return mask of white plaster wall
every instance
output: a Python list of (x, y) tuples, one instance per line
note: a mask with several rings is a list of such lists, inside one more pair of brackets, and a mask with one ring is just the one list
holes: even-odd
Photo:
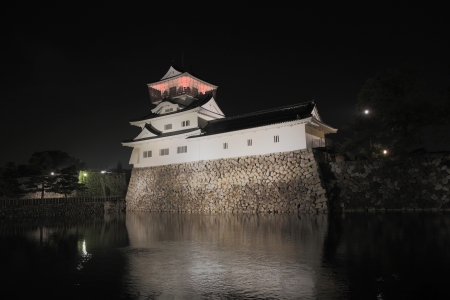
[[(151, 121), (152, 126), (158, 130), (163, 132), (163, 133), (182, 130), (187, 129), (198, 127), (197, 112), (190, 112), (190, 113), (168, 116), (165, 118), (158, 118), (157, 120)], [(186, 121), (189, 120), (191, 125), (183, 127), (182, 128), (181, 123), (182, 121)], [(167, 124), (172, 124), (172, 129), (168, 130), (164, 130), (164, 125), (166, 125)]]
[[(277, 152), (281, 152), (305, 149), (306, 145), (304, 124), (296, 124), (291, 126), (284, 126), (277, 128), (261, 129), (245, 132), (246, 131), (233, 132), (223, 135), (211, 136), (209, 139), (200, 139), (200, 160), (209, 160), (214, 159), (267, 154)], [(279, 135), (279, 142), (275, 143), (273, 137)], [(247, 139), (252, 139), (252, 146), (247, 145)], [(228, 149), (223, 149), (223, 143), (228, 143)]]
[(132, 152), (129, 162), (129, 164), (134, 164), (134, 166), (135, 166), (139, 165), (140, 161), (140, 149), (139, 147), (135, 147)]
[[(281, 124), (277, 127), (268, 126), (266, 129), (261, 129), (245, 131), (240, 131), (219, 135), (215, 135), (208, 138), (186, 139), (184, 137), (162, 140), (149, 141), (139, 146), (139, 160), (135, 158), (137, 153), (133, 152), (134, 162), (130, 161), (130, 163), (134, 163), (134, 167), (145, 167), (190, 162), (202, 160), (209, 160), (253, 155), (257, 155), (306, 149), (307, 145), (305, 131), (305, 124), (297, 124), (289, 125)], [(169, 156), (159, 156), (159, 149), (169, 148)], [(187, 153), (178, 154), (176, 148), (180, 146), (187, 146)], [(144, 158), (142, 152), (152, 150), (152, 157)], [(252, 146), (247, 146), (247, 139), (252, 139)], [(279, 142), (275, 143), (273, 137), (279, 135)], [(223, 143), (228, 143), (228, 149), (223, 149)]]
[[(164, 165), (195, 161), (199, 161), (199, 143), (195, 141), (195, 142), (188, 139), (180, 138), (171, 139), (160, 141), (148, 142), (140, 146), (139, 156), (140, 155), (139, 163), (135, 164), (134, 163), (134, 167), (144, 167)], [(177, 153), (177, 148), (181, 146), (187, 146), (187, 153)], [(166, 149), (167, 147), (169, 150), (169, 155), (160, 156), (160, 149)], [(152, 150), (152, 157), (143, 157), (143, 151), (149, 151)]]

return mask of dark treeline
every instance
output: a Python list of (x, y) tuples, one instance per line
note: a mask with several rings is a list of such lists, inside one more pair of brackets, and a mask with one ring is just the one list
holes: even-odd
[(450, 84), (439, 91), (442, 96), (438, 99), (430, 99), (429, 95), (424, 92), (424, 80), (413, 70), (409, 68), (394, 68), (378, 74), (366, 81), (356, 99), (357, 116), (350, 120), (342, 129), (351, 132), (353, 136), (347, 139), (338, 149), (341, 154), (351, 151), (361, 158), (379, 158), (385, 156), (391, 156), (407, 155), (411, 153), (426, 152), (425, 146), (430, 146), (430, 138), (434, 139), (434, 143), (446, 148), (450, 143), (450, 139), (448, 134), (450, 126)]
[(2, 168), (0, 168), (0, 197), (19, 198), (28, 193), (33, 193), (40, 192), (43, 199), (45, 192), (50, 192), (62, 194), (67, 198), (73, 191), (85, 189), (84, 185), (78, 182), (78, 172), (86, 168), (85, 162), (70, 156), (66, 153), (58, 150), (51, 150), (53, 151), (34, 152), (26, 165), (17, 165), (13, 162), (9, 162)]

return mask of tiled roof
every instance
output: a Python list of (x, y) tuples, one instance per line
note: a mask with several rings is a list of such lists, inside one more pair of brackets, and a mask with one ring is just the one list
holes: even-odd
[(311, 113), (315, 105), (314, 102), (306, 102), (298, 104), (255, 112), (231, 117), (212, 120), (208, 122), (207, 126), (202, 129), (207, 133), (197, 136), (188, 137), (193, 138), (205, 136), (240, 130), (248, 129), (263, 126), (306, 118), (311, 116)]
[(156, 135), (161, 135), (162, 133), (162, 132), (158, 130), (151, 125), (149, 124), (145, 124), (145, 128), (150, 132)]
[[(208, 94), (206, 95), (205, 95), (200, 99), (194, 101), (190, 104), (180, 110), (164, 114), (158, 114), (152, 113), (143, 117), (135, 119), (129, 120), (132, 122), (141, 121), (155, 118), (163, 116), (172, 115), (180, 112), (185, 111), (201, 106), (205, 104), (212, 98), (212, 94)], [(173, 103), (176, 103), (172, 100), (163, 100)]]
[[(171, 67), (178, 72), (182, 73), (180, 74), (187, 73), (188, 73), (196, 78), (209, 83), (209, 81), (202, 77), (197, 76), (197, 74), (193, 71), (192, 66), (190, 70), (187, 70), (174, 64), (172, 64)], [(153, 84), (163, 80), (160, 79), (158, 80), (149, 82), (148, 84)], [(177, 74), (176, 76), (172, 76), (174, 77), (178, 76)], [(168, 79), (167, 77), (166, 79)]]
[(121, 141), (124, 143), (128, 143), (141, 141), (148, 140), (157, 139), (166, 137), (171, 136), (192, 132), (200, 129), (197, 126), (196, 128), (192, 128), (183, 130), (170, 132), (166, 133), (163, 133), (157, 136), (144, 138), (138, 139), (134, 139)]

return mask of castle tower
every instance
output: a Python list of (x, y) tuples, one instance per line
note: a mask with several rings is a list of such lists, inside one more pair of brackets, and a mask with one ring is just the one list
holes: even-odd
[(178, 67), (172, 65), (166, 73), (159, 81), (148, 84), (150, 99), (155, 106), (148, 115), (132, 120), (130, 124), (141, 128), (139, 135), (132, 140), (123, 141), (122, 145), (134, 148), (130, 160), (130, 164), (143, 166), (154, 165), (183, 162), (187, 159), (193, 159), (194, 153), (168, 158), (176, 149), (176, 153), (187, 153), (187, 145), (183, 145), (170, 149), (188, 137), (200, 134), (209, 121), (226, 117), (215, 101), (216, 91), (218, 87), (196, 77), (188, 72), (184, 71)]
[(131, 125), (137, 126), (142, 130), (134, 139), (123, 141), (122, 145), (133, 148), (129, 163), (134, 165), (134, 168), (150, 167), (198, 161), (258, 155), (299, 150), (311, 148), (315, 145), (325, 145), (325, 134), (337, 132), (336, 129), (323, 123), (315, 103), (311, 101), (230, 117), (226, 117), (218, 105), (215, 99), (218, 86), (214, 85), (172, 65), (163, 77), (158, 81), (147, 84), (151, 102), (155, 107), (151, 109), (151, 113), (144, 116), (130, 121)]

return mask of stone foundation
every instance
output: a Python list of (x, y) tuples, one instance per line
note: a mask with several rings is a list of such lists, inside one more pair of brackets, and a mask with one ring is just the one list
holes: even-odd
[(80, 177), (83, 183), (86, 185), (87, 189), (77, 194), (80, 196), (99, 197), (120, 196), (124, 196), (127, 190), (126, 177), (126, 173), (109, 173), (103, 174), (96, 172), (91, 172), (83, 171), (88, 175), (85, 177)]
[(133, 169), (126, 198), (127, 210), (146, 211), (214, 212), (324, 212), (328, 211), (326, 192), (322, 184), (319, 167), (311, 150), (298, 150), (298, 151), (225, 159)]
[(75, 202), (69, 203), (61, 203), (33, 205), (26, 205), (22, 203), (18, 205), (0, 206), (0, 224), (2, 221), (17, 220), (29, 221), (34, 219), (51, 218), (66, 218), (81, 217), (101, 215), (102, 217), (104, 213), (112, 213), (125, 211), (125, 201), (123, 200), (104, 202), (87, 202), (79, 203)]
[(321, 164), (331, 203), (330, 208), (338, 210), (399, 210), (450, 209), (450, 155), (446, 153), (419, 156), (371, 161), (360, 161), (338, 162), (326, 164)]

